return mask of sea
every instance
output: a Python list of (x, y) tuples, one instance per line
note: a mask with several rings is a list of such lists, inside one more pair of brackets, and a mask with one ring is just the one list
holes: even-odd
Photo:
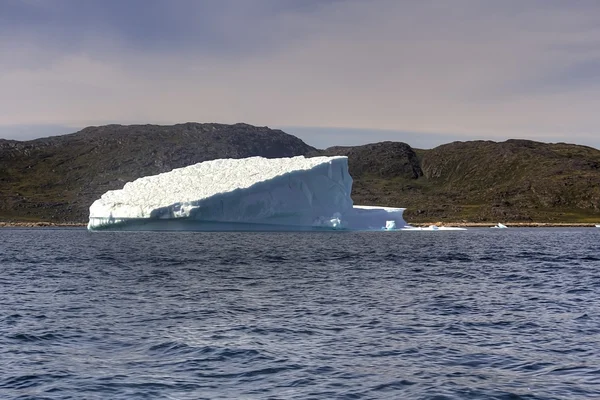
[(89, 232), (84, 229), (0, 229), (0, 399), (432, 399), (600, 399), (600, 228), (548, 228), (470, 229), (466, 231), (253, 233), (145, 232)]

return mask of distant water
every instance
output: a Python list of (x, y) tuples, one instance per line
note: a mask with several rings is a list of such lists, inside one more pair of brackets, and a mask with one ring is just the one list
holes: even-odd
[(472, 229), (465, 232), (263, 233), (93, 233), (78, 229), (0, 229), (0, 399), (562, 399), (600, 399), (600, 229), (586, 229)]

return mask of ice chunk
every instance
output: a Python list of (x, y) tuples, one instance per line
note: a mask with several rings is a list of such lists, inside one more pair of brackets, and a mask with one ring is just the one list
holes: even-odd
[(364, 206), (354, 206), (351, 197), (352, 179), (348, 172), (347, 156), (307, 158), (300, 156), (291, 158), (269, 159), (258, 157), (242, 159), (223, 159), (204, 162), (157, 175), (140, 178), (124, 185), (123, 189), (106, 192), (90, 206), (89, 229), (165, 230), (291, 230), (336, 229), (380, 230), (384, 226), (394, 229), (404, 227), (403, 208)]
[(301, 157), (270, 159), (255, 157), (244, 159), (221, 159), (201, 163), (153, 176), (144, 177), (126, 184), (123, 189), (107, 192), (90, 206), (90, 218), (88, 226), (91, 229), (133, 222), (145, 222), (163, 219), (184, 219), (197, 221), (300, 226), (321, 226), (323, 221), (331, 222), (336, 213), (345, 213), (352, 209), (351, 191), (352, 179), (348, 173), (347, 157), (323, 157), (307, 158)]
[(434, 225), (430, 225), (426, 227), (414, 227), (410, 226), (406, 226), (401, 229), (404, 231), (463, 231), (467, 229), (465, 228), (460, 227), (438, 226)]
[[(270, 159), (255, 157), (244, 159), (221, 159), (201, 163), (153, 176), (143, 177), (127, 184), (120, 190), (109, 191), (91, 205), (88, 229), (112, 228), (132, 226), (154, 229), (188, 229), (192, 221), (195, 229), (219, 230), (224, 229), (251, 229), (267, 226), (282, 226), (292, 228), (321, 228), (338, 229), (344, 227), (344, 216), (352, 212), (353, 206), (351, 197), (352, 179), (348, 174), (347, 157), (321, 157), (307, 158), (301, 157)], [(173, 224), (174, 220), (185, 224)]]

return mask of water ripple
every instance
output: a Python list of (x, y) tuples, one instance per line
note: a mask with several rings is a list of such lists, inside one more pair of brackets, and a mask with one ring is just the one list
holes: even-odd
[(424, 234), (379, 232), (267, 233), (89, 233), (84, 230), (0, 229), (0, 398), (13, 399), (220, 399), (231, 398), (258, 399), (600, 399), (600, 231), (587, 229), (516, 229), (505, 232), (488, 229)]

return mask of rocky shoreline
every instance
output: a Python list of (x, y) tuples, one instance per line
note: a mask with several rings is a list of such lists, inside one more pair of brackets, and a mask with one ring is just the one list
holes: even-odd
[(85, 227), (88, 225), (84, 223), (59, 223), (43, 221), (30, 221), (26, 222), (4, 221), (0, 221), (0, 228), (13, 228), (17, 227), (22, 228), (28, 228), (51, 227)]
[[(82, 227), (86, 227), (87, 223), (71, 222), (59, 223), (44, 221), (29, 221), (25, 222), (11, 221), (0, 221), (0, 228), (48, 228), (70, 227), (75, 228)], [(509, 228), (533, 228), (556, 227), (584, 227), (595, 228), (595, 223), (567, 223), (553, 222), (549, 223), (545, 222), (516, 222), (512, 223), (508, 222), (504, 224)], [(431, 225), (453, 227), (476, 228), (490, 228), (494, 226), (494, 223), (470, 222), (437, 222), (433, 223), (408, 223), (412, 226), (419, 227), (427, 227)]]
[[(595, 228), (595, 223), (572, 223), (550, 222), (507, 222), (503, 224), (510, 228), (532, 228), (555, 227), (588, 227)], [(495, 224), (488, 222), (485, 223), (481, 222), (447, 222), (441, 223), (409, 223), (410, 225), (420, 227), (425, 227), (433, 225), (440, 226), (474, 228), (492, 228)]]

